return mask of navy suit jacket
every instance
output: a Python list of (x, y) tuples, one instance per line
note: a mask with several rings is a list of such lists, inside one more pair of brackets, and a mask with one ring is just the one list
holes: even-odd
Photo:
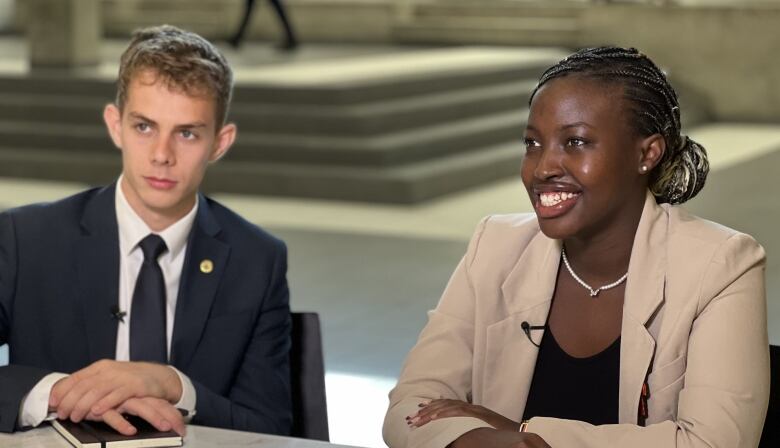
[[(197, 393), (197, 414), (191, 422), (204, 425), (275, 434), (288, 434), (291, 426), (291, 409), (289, 363), (290, 333), (289, 295), (286, 279), (286, 247), (283, 243), (214, 201), (199, 195), (199, 209), (189, 238), (178, 295), (169, 363), (185, 373), (192, 381)], [(49, 372), (72, 373), (96, 361), (114, 358), (118, 323), (110, 311), (118, 305), (119, 247), (115, 207), (115, 184), (101, 189), (92, 189), (54, 203), (27, 206), (0, 213), (0, 344), (9, 343), (9, 365), (0, 369), (0, 432), (14, 431), (22, 400), (32, 387)], [(201, 272), (200, 263), (207, 259), (213, 261), (213, 272)]]

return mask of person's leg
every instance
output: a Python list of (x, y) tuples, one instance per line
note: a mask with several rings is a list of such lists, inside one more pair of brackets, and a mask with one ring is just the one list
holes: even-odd
[(254, 8), (255, 0), (246, 0), (244, 6), (244, 14), (241, 21), (239, 27), (234, 35), (228, 40), (229, 44), (235, 48), (238, 48), (242, 42), (252, 14)]
[(277, 15), (284, 29), (285, 35), (285, 39), (281, 47), (284, 49), (294, 49), (298, 44), (292, 25), (285, 11), (282, 0), (269, 0)]

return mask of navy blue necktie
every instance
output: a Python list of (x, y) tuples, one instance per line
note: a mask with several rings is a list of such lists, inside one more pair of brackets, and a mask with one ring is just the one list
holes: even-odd
[(161, 237), (152, 233), (138, 244), (144, 255), (144, 261), (139, 272), (132, 300), (130, 323), (130, 360), (167, 363), (166, 320), (166, 287), (162, 271), (158, 263), (158, 257), (167, 250), (165, 243)]

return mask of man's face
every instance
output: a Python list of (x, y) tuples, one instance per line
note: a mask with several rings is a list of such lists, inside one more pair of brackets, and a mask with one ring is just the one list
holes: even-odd
[(128, 88), (126, 101), (122, 111), (112, 104), (105, 107), (104, 116), (111, 138), (122, 153), (123, 165), (123, 181), (121, 187), (130, 205), (153, 230), (162, 230), (188, 213), (194, 205), (196, 195), (209, 163), (218, 159), (226, 152), (235, 139), (236, 129), (232, 124), (217, 129), (215, 99), (209, 96), (190, 96), (180, 91), (171, 89), (151, 71), (141, 71), (133, 78)]

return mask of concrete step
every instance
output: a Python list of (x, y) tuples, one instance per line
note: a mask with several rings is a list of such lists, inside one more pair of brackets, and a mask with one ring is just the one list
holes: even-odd
[(582, 3), (563, 1), (519, 1), (495, 0), (487, 1), (465, 0), (419, 2), (413, 5), (407, 18), (394, 25), (393, 34), (400, 42), (413, 43), (444, 43), (449, 44), (484, 43), (508, 45), (577, 47), (579, 40), (579, 18), (585, 7)]
[[(517, 175), (522, 157), (522, 145), (516, 142), (481, 149), (473, 152), (451, 155), (427, 162), (386, 169), (256, 162), (251, 163), (223, 160), (212, 166), (206, 176), (204, 186), (206, 192), (231, 192), (253, 194), (407, 204), (415, 203), (503, 178)], [(121, 159), (118, 152), (62, 151), (46, 149), (0, 147), (0, 176), (77, 181), (98, 185), (115, 180), (121, 169)]]
[(103, 77), (93, 74), (82, 76), (76, 76), (59, 73), (48, 73), (42, 72), (28, 75), (4, 74), (0, 75), (0, 94), (6, 94), (11, 93), (17, 95), (27, 94), (41, 97), (52, 96), (70, 100), (75, 103), (97, 99), (104, 101), (112, 101), (116, 94), (115, 78)]
[(413, 204), (504, 178), (518, 175), (523, 152), (522, 144), (513, 143), (481, 148), (477, 151), (450, 155), (420, 163), (400, 166), (388, 169), (332, 167), (324, 169), (320, 166), (282, 165), (235, 163), (227, 163), (207, 176), (205, 184), (207, 189), (228, 187), (229, 191), (272, 195), (389, 203)]
[[(496, 85), (443, 93), (438, 93), (411, 98), (402, 98), (350, 106), (287, 105), (239, 102), (231, 108), (229, 120), (236, 122), (242, 135), (248, 130), (254, 133), (289, 133), (298, 135), (368, 136), (405, 130), (522, 108), (528, 102), (528, 95), (535, 85), (535, 81), (516, 81)], [(0, 120), (47, 123), (68, 123), (90, 125), (100, 122), (105, 100), (94, 98), (85, 98), (75, 102), (73, 96), (0, 93)]]
[(489, 86), (438, 93), (409, 98), (391, 99), (353, 106), (337, 107), (322, 106), (250, 105), (245, 103), (237, 104), (231, 111), (231, 118), (239, 125), (239, 129), (251, 129), (259, 133), (290, 133), (300, 135), (369, 136), (409, 130), (507, 111), (517, 111), (527, 104), (529, 94), (535, 85), (536, 81), (515, 81)]
[[(205, 187), (210, 190), (368, 201), (412, 203), (517, 173), (522, 147), (521, 138), (527, 115), (527, 99), (541, 71), (564, 55), (561, 49), (539, 48), (462, 47), (401, 51), (340, 59), (295, 61), (261, 67), (235, 65), (236, 87), (231, 118), (240, 124), (239, 139), (229, 154), (212, 169)], [(7, 76), (0, 78), (0, 174), (103, 183), (113, 180), (121, 168), (120, 152), (114, 149), (100, 118), (101, 108), (114, 97), (114, 74), (105, 69), (89, 74), (36, 73), (27, 78)]]
[(413, 7), (412, 13), (415, 17), (424, 18), (448, 16), (506, 18), (525, 18), (558, 17), (571, 18), (576, 17), (584, 11), (587, 5), (580, 2), (540, 0), (519, 1), (515, 0), (461, 0), (457, 1), (448, 0), (444, 1), (420, 2)]
[[(275, 65), (260, 70), (256, 67), (234, 66), (236, 82), (234, 105), (248, 104), (319, 105), (328, 106), (349, 105), (416, 97), (465, 89), (472, 89), (526, 79), (535, 79), (544, 69), (564, 56), (565, 52), (555, 49), (512, 49), (472, 47), (401, 52), (396, 54), (357, 57), (350, 60), (334, 60)], [(0, 93), (69, 96), (80, 102), (83, 98), (97, 98), (103, 101), (113, 100), (115, 93), (115, 73), (104, 71), (74, 75), (42, 72), (24, 76), (9, 74), (0, 75)]]
[(84, 97), (78, 100), (72, 95), (45, 95), (22, 93), (0, 93), (0, 120), (42, 123), (51, 124), (49, 123), (92, 125), (102, 122), (102, 109), (109, 100), (92, 97)]
[[(520, 141), (524, 124), (527, 117), (527, 110), (519, 108), (515, 111), (503, 112), (405, 131), (366, 137), (343, 137), (243, 132), (229, 155), (232, 160), (300, 163), (306, 164), (383, 166), (408, 163), (510, 141)], [(77, 148), (81, 151), (103, 152), (113, 147), (104, 127), (99, 124), (89, 125), (52, 123), (45, 126), (34, 122), (22, 122), (2, 121), (0, 125), (0, 146), (57, 149), (67, 151)]]
[(509, 18), (448, 16), (450, 17), (421, 18), (407, 23), (400, 23), (393, 28), (394, 36), (400, 41), (406, 43), (429, 44), (439, 43), (454, 44), (500, 44), (507, 45), (577, 47), (579, 40), (579, 26), (576, 19), (568, 18)]
[(267, 103), (274, 104), (337, 105), (358, 104), (421, 96), (489, 86), (497, 84), (537, 78), (543, 70), (563, 57), (567, 52), (553, 48), (514, 49), (481, 47), (477, 46), (413, 51), (403, 53), (358, 57), (351, 61), (334, 60), (297, 65), (293, 64), (272, 67), (259, 71), (255, 69), (251, 76), (242, 77), (243, 72), (240, 67), (236, 68), (236, 79), (240, 80), (234, 96), (237, 101), (255, 104)]
[(412, 163), (460, 152), (475, 150), (481, 147), (512, 141), (521, 141), (528, 110), (520, 109), (512, 112), (503, 112), (422, 128), (364, 138), (348, 138), (321, 136), (304, 136), (257, 134), (245, 135), (232, 151), (231, 157), (237, 160), (295, 162), (344, 165), (387, 166)]
[(4, 147), (25, 148), (36, 148), (58, 150), (64, 153), (72, 151), (79, 151), (97, 153), (103, 152), (113, 147), (112, 143), (105, 128), (98, 123), (91, 125), (60, 123), (51, 123), (44, 125), (34, 122), (2, 121), (0, 125), (0, 146)]
[[(198, 0), (196, 6), (189, 0), (143, 1), (113, 0), (101, 0), (101, 9), (103, 26), (107, 33), (125, 38), (134, 30), (141, 27), (154, 26), (164, 23), (174, 24), (192, 30), (210, 35), (226, 35), (227, 29), (239, 26), (237, 22), (241, 6), (236, 2), (226, 2), (222, 0)], [(228, 22), (233, 26), (225, 26)]]

